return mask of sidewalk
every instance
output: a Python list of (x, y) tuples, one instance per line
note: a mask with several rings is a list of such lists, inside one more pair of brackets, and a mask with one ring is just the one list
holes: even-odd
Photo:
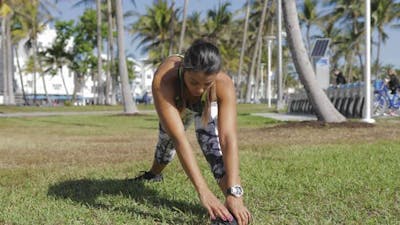
[[(114, 115), (123, 114), (123, 111), (85, 111), (81, 112), (76, 111), (72, 112), (26, 112), (4, 113), (0, 113), (0, 118), (23, 117), (37, 117), (52, 116), (85, 115)], [(260, 116), (269, 118), (282, 121), (312, 121), (317, 119), (315, 115), (301, 114), (297, 114), (275, 113), (251, 113), (255, 116)], [(156, 112), (152, 110), (140, 110), (139, 113), (142, 114), (153, 114)]]
[[(0, 113), (0, 118), (21, 117), (35, 117), (54, 116), (58, 116), (79, 115), (114, 115), (123, 114), (123, 112), (121, 111), (75, 111), (71, 112), (26, 112), (6, 113)], [(155, 113), (155, 111), (149, 110), (140, 110), (139, 113), (142, 114), (150, 114)]]
[(296, 114), (278, 113), (253, 113), (252, 115), (265, 117), (277, 120), (284, 121), (312, 121), (317, 120), (316, 116), (315, 115), (305, 114)]

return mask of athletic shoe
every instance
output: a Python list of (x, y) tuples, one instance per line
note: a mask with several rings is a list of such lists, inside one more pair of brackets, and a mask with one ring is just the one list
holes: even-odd
[(235, 218), (234, 218), (232, 222), (228, 221), (224, 221), (220, 218), (218, 218), (214, 220), (211, 220), (211, 225), (238, 225), (238, 224)]
[(162, 174), (155, 175), (149, 171), (142, 171), (143, 174), (131, 179), (128, 179), (128, 181), (138, 182), (142, 181), (155, 182), (159, 182), (163, 181), (163, 177)]

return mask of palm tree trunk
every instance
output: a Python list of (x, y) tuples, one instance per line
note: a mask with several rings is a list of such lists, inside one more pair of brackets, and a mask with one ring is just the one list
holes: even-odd
[(8, 72), (7, 76), (8, 76), (7, 82), (8, 98), (8, 104), (11, 105), (15, 105), (14, 85), (14, 76), (13, 65), (14, 67), (12, 50), (11, 29), (11, 22), (10, 24), (11, 15), (7, 15), (6, 36), (6, 40), (7, 62)]
[(237, 90), (237, 95), (240, 100), (244, 98), (244, 93), (242, 90), (242, 72), (244, 57), (245, 52), (246, 48), (247, 36), (249, 22), (250, 8), (250, 0), (247, 0), (246, 12), (245, 19), (244, 27), (244, 31), (242, 39), (242, 44), (240, 56), (238, 73), (237, 74), (236, 86)]
[(288, 44), (292, 54), (293, 60), (301, 81), (305, 88), (309, 99), (315, 111), (317, 117), (319, 121), (330, 122), (342, 122), (347, 119), (337, 111), (329, 99), (320, 87), (315, 77), (315, 73), (314, 72), (302, 39), (298, 18), (295, 0), (286, 0), (282, 1), (283, 9), (283, 15), (286, 22), (286, 30), (288, 37)]
[[(37, 65), (39, 65), (39, 70), (41, 74), (40, 75), (42, 78), (43, 87), (44, 93), (46, 97), (47, 103), (49, 104), (51, 103), (50, 99), (49, 94), (47, 91), (46, 79), (44, 75), (46, 75), (43, 72), (43, 67), (41, 62), (42, 62), (41, 60), (37, 60), (37, 58), (35, 59), (38, 61), (35, 61), (39, 63), (37, 64), (35, 62), (35, 68), (36, 66)], [(39, 55), (39, 51), (37, 47), (37, 41), (35, 38), (35, 46), (36, 52), (35, 50), (36, 54), (34, 55)]]
[(60, 73), (62, 80), (66, 95), (67, 97), (69, 94), (66, 84), (65, 79), (65, 77), (64, 76), (62, 67), (59, 67)]
[(311, 25), (309, 24), (307, 24), (306, 35), (307, 35), (306, 39), (307, 37), (307, 50), (309, 58), (311, 59), (311, 36), (310, 38)]
[(350, 57), (348, 61), (348, 82), (351, 83), (353, 79), (353, 62), (354, 54), (352, 51), (350, 54)]
[(111, 0), (107, 0), (107, 8), (108, 28), (108, 41), (107, 56), (107, 60), (109, 65), (107, 70), (106, 77), (105, 104), (109, 105), (113, 105), (114, 102), (115, 105), (115, 97), (113, 102), (112, 99), (111, 101), (112, 96), (110, 96), (111, 91), (112, 89), (111, 78), (111, 74), (113, 70), (114, 61), (113, 42), (113, 30), (112, 9)]
[(377, 80), (378, 76), (380, 68), (379, 69), (380, 65), (380, 59), (381, 47), (382, 37), (381, 39), (382, 35), (381, 32), (378, 31), (378, 35), (377, 52), (375, 68), (375, 76)]
[(29, 105), (28, 101), (27, 100), (25, 91), (24, 86), (22, 71), (22, 69), (20, 65), (19, 59), (18, 48), (19, 47), (15, 46), (14, 49), (16, 59), (17, 67), (19, 72), (19, 76), (21, 85), (22, 96), (23, 94), (24, 105)]
[(183, 16), (182, 29), (181, 27), (180, 39), (179, 44), (178, 53), (181, 54), (183, 48), (185, 32), (186, 26), (187, 11), (188, 5), (188, 1), (190, 0), (185, 0), (184, 3)]
[(118, 48), (118, 56), (119, 68), (120, 76), (122, 84), (122, 93), (124, 109), (124, 113), (129, 114), (134, 114), (138, 112), (136, 105), (133, 101), (133, 97), (129, 85), (128, 74), (126, 62), (124, 40), (124, 26), (122, 6), (121, 0), (116, 0), (117, 27), (118, 41), (117, 40)]
[[(260, 95), (259, 96), (260, 81), (261, 69), (262, 51), (262, 43), (261, 44), (260, 42), (258, 51), (257, 66), (255, 82), (254, 95), (255, 102), (258, 102)], [(261, 41), (262, 42), (262, 38)]]
[(173, 54), (174, 38), (175, 19), (174, 8), (175, 4), (175, 0), (172, 0), (171, 9), (172, 9), (172, 13), (170, 22), (169, 27), (169, 49), (168, 53), (169, 55)]
[(73, 78), (74, 86), (72, 96), (72, 100), (71, 100), (73, 104), (75, 102), (77, 93), (79, 88), (80, 88), (80, 83), (78, 74), (75, 71), (74, 73), (74, 80)]
[[(7, 63), (8, 65), (7, 50), (7, 42), (6, 38), (2, 38), (1, 41), (2, 56), (3, 62), (2, 61), (3, 66), (2, 70), (3, 74), (3, 103), (6, 105), (8, 105), (8, 81), (8, 68)], [(6, 22), (6, 17), (3, 17), (1, 23), (1, 32), (2, 36), (6, 36), (6, 26), (7, 20)]]
[(102, 41), (101, 26), (102, 22), (101, 11), (101, 0), (96, 0), (97, 18), (97, 54), (98, 58), (97, 67), (97, 94), (98, 92), (97, 99), (97, 104), (104, 104), (104, 94), (102, 78), (102, 55), (101, 57), (102, 51)]
[(252, 84), (254, 80), (254, 76), (253, 76), (255, 69), (257, 60), (257, 56), (258, 50), (262, 40), (262, 35), (263, 29), (266, 13), (268, 2), (268, 0), (265, 0), (263, 8), (260, 22), (257, 33), (256, 44), (255, 48), (254, 48), (252, 61), (250, 69), (250, 72), (248, 76), (247, 83), (246, 95), (245, 100), (246, 103), (250, 103), (251, 99)]

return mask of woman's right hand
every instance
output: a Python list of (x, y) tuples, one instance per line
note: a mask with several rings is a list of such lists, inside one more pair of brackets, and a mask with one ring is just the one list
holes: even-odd
[(225, 221), (230, 221), (230, 223), (233, 219), (232, 215), (225, 206), (210, 190), (206, 190), (199, 193), (199, 197), (202, 204), (207, 210), (212, 220), (217, 219), (215, 218), (220, 218)]

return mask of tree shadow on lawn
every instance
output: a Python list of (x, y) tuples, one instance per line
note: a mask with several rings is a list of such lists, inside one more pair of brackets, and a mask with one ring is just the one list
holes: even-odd
[[(173, 200), (163, 197), (157, 190), (147, 187), (141, 182), (134, 182), (125, 180), (113, 179), (100, 180), (88, 179), (81, 179), (79, 180), (70, 180), (61, 182), (51, 186), (48, 191), (48, 196), (53, 196), (57, 199), (68, 199), (81, 204), (98, 208), (127, 212), (144, 217), (152, 217), (155, 221), (159, 221), (162, 216), (159, 209), (164, 208), (172, 209), (186, 215), (191, 214), (195, 216), (197, 222), (204, 220), (205, 210), (199, 205), (192, 204), (184, 201)], [(134, 200), (134, 201), (144, 205), (152, 204), (155, 208), (146, 210), (141, 207), (132, 207), (126, 206), (120, 207), (116, 207), (112, 203), (107, 205), (98, 201), (97, 198), (106, 195), (120, 195)], [(178, 224), (185, 224), (185, 220), (180, 214), (168, 220), (167, 223)]]

